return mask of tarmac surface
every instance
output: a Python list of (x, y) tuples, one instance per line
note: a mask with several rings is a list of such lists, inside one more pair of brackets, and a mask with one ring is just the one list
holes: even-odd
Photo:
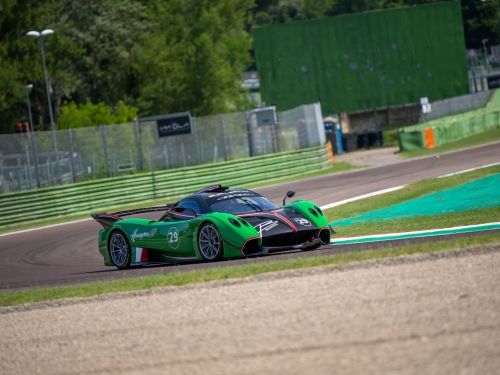
[(500, 245), (480, 248), (435, 254), (410, 256), (345, 265), (281, 272), (244, 279), (105, 296), (81, 300), (72, 300), (0, 309), (0, 374), (208, 374), (412, 374), (497, 374), (500, 365)]
[[(0, 289), (7, 289), (37, 286), (45, 286), (147, 275), (157, 273), (174, 272), (192, 266), (167, 266), (117, 271), (112, 267), (105, 267), (97, 248), (97, 234), (101, 225), (90, 220), (60, 226), (4, 236), (0, 236)], [(498, 162), (500, 162), (500, 142), (480, 147), (417, 159), (402, 160), (390, 149), (382, 149), (353, 153), (338, 159), (351, 158), (350, 162), (365, 164), (368, 159), (373, 167), (344, 173), (328, 175), (254, 189), (279, 204), (287, 190), (297, 191), (296, 199), (314, 200), (319, 206), (368, 193), (454, 172)], [(204, 264), (197, 267), (217, 267), (217, 264)], [(303, 256), (302, 252), (295, 256)]]

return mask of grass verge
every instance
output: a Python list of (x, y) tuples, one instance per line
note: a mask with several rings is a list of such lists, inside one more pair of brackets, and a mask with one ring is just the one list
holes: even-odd
[[(333, 166), (319, 170), (297, 175), (291, 175), (283, 178), (271, 179), (259, 183), (251, 184), (244, 187), (253, 188), (275, 184), (285, 183), (291, 181), (299, 181), (303, 179), (343, 172), (355, 169), (360, 168), (345, 162), (337, 162)], [(53, 224), (57, 224), (77, 220), (90, 218), (90, 211), (81, 213), (41, 219), (39, 220), (15, 224), (4, 226), (0, 228), (0, 234), (16, 231), (40, 227)], [(91, 212), (103, 211), (113, 212), (143, 207), (148, 206), (161, 205), (166, 203), (166, 199), (158, 199), (156, 200), (150, 200), (128, 205), (112, 206), (103, 208), (102, 210), (96, 209)], [(168, 198), (168, 202), (174, 202), (183, 197)]]
[(220, 280), (235, 279), (273, 272), (331, 265), (340, 265), (362, 261), (422, 253), (428, 253), (470, 248), (488, 244), (500, 244), (498, 233), (487, 233), (479, 235), (406, 246), (359, 252), (337, 254), (325, 256), (303, 257), (290, 260), (269, 262), (209, 269), (198, 271), (180, 272), (137, 278), (92, 283), (70, 286), (46, 288), (38, 288), (16, 291), (0, 292), (0, 306), (12, 306), (21, 304), (55, 300), (67, 298), (81, 298), (117, 292), (144, 290), (168, 286), (176, 286)]
[(430, 150), (428, 149), (423, 149), (401, 152), (400, 155), (405, 158), (411, 158), (432, 155), (440, 154), (445, 152), (463, 149), (481, 145), (486, 144), (491, 142), (500, 141), (500, 128), (496, 128), (498, 129), (493, 129), (480, 134), (475, 135), (461, 140), (443, 145)]
[(461, 213), (454, 213), (431, 216), (424, 216), (384, 221), (355, 225), (334, 227), (336, 232), (336, 236), (340, 237), (344, 237), (401, 232), (446, 228), (451, 227), (467, 225), (488, 223), (500, 221), (500, 207), (468, 211)]
[[(494, 166), (448, 177), (422, 180), (397, 191), (353, 202), (326, 210), (325, 213), (330, 221), (352, 217), (365, 212), (374, 210), (397, 204), (432, 193), (446, 189), (483, 177), (496, 173), (500, 173), (500, 166)], [(403, 219), (356, 225), (335, 228), (338, 236), (346, 236), (406, 231), (415, 230), (434, 229), (461, 225), (478, 224), (500, 220), (500, 207), (433, 216), (415, 217), (411, 219)]]

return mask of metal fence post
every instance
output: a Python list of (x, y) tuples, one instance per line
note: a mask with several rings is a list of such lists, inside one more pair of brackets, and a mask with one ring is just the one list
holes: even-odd
[[(196, 117), (193, 117), (192, 119), (193, 125), (192, 127), (195, 144), (195, 148), (197, 151), (196, 156), (197, 154), (197, 159), (196, 164), (200, 164), (203, 159), (200, 154), (202, 153), (202, 151), (199, 146), (199, 144), (197, 132), (197, 125)], [(184, 149), (183, 147), (183, 151), (184, 153)], [(190, 163), (191, 165), (194, 163)]]
[(74, 183), (76, 179), (75, 176), (75, 167), (73, 158), (74, 154), (73, 139), (72, 128), (69, 128), (68, 131), (68, 136), (70, 152), (70, 167), (71, 171), (72, 181)]
[(181, 144), (181, 150), (183, 157), (183, 166), (185, 167), (187, 165), (186, 162), (186, 155), (183, 141)]
[(143, 163), (142, 146), (141, 131), (141, 127), (139, 122), (137, 118), (136, 118), (134, 123), (133, 124), (134, 135), (136, 143), (137, 163), (137, 169), (141, 171), (144, 169)]
[(246, 111), (245, 114), (247, 131), (248, 139), (249, 155), (250, 157), (254, 156), (255, 152), (255, 149), (252, 129), (251, 122), (251, 117), (253, 113), (253, 111)]
[(155, 177), (154, 173), (152, 169), (152, 165), (150, 151), (148, 148), (147, 152), (148, 170), (149, 168), (151, 178), (153, 195), (153, 199), (156, 200), (157, 196), (156, 195), (156, 188)]
[(26, 169), (26, 177), (28, 181), (28, 188), (31, 188), (32, 182), (31, 173), (31, 169), (30, 154), (27, 140), (25, 139), (24, 145), (26, 156), (26, 162), (27, 160)]
[(221, 115), (219, 117), (220, 120), (219, 125), (221, 135), (222, 143), (222, 149), (224, 160), (227, 161), (228, 159), (226, 147), (226, 142), (224, 128), (224, 117), (225, 116)]
[(37, 188), (41, 188), (39, 169), (39, 164), (38, 151), (36, 143), (36, 136), (34, 131), (32, 131), (29, 136), (30, 136), (31, 143), (32, 147), (32, 152), (34, 156), (34, 166), (35, 172), (36, 184)]
[(110, 175), (110, 169), (108, 155), (108, 148), (107, 143), (105, 127), (102, 123), (100, 126), (102, 140), (103, 146), (103, 150), (105, 159), (106, 171), (106, 176), (109, 177)]
[(168, 155), (167, 142), (163, 142), (163, 156), (165, 159), (165, 169), (168, 169)]

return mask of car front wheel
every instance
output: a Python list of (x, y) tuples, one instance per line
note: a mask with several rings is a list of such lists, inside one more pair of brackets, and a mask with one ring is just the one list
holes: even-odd
[(222, 257), (223, 251), (222, 239), (216, 227), (211, 223), (206, 223), (201, 226), (199, 231), (198, 240), (198, 244), (201, 256), (208, 261), (212, 261), (220, 259)]

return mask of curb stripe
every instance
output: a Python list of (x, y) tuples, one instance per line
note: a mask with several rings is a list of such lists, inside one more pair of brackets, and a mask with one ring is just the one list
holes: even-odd
[(324, 210), (352, 202), (371, 197), (391, 192), (399, 190), (404, 188), (408, 185), (401, 185), (394, 187), (390, 188), (381, 190), (366, 194), (343, 200), (325, 205), (324, 205), (320, 207), (323, 211)]
[(335, 238), (331, 239), (330, 243), (336, 245), (348, 244), (365, 243), (396, 240), (401, 239), (406, 239), (424, 237), (429, 237), (454, 234), (480, 232), (478, 231), (500, 230), (500, 222), (491, 222), (482, 224), (463, 226), (435, 229), (417, 231), (396, 233), (380, 234), (369, 235), (354, 237)]
[(477, 170), (494, 166), (499, 165), (500, 165), (500, 162), (495, 162), (497, 163), (493, 163), (477, 167), (463, 170), (442, 175), (437, 177), (438, 178), (444, 178), (453, 176), (469, 172)]

